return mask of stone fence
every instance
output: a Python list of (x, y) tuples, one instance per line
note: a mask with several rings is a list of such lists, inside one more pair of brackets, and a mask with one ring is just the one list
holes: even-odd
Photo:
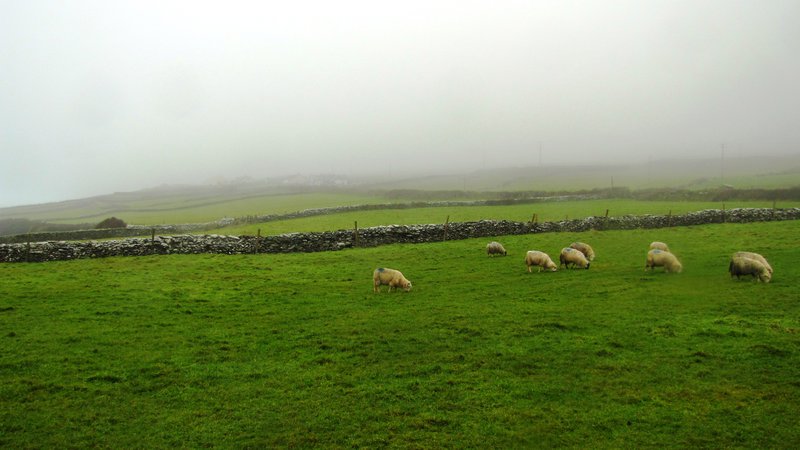
[(370, 247), (399, 243), (422, 243), (485, 237), (553, 232), (579, 232), (591, 230), (615, 230), (660, 228), (718, 223), (738, 223), (792, 220), (800, 220), (800, 208), (778, 209), (743, 208), (727, 210), (706, 210), (680, 215), (655, 215), (608, 217), (591, 217), (553, 222), (521, 222), (484, 220), (480, 221), (421, 225), (395, 225), (325, 232), (293, 233), (271, 236), (178, 235), (105, 241), (74, 242), (60, 241), (8, 244), (0, 244), (0, 262), (37, 262), (118, 256), (140, 256), (156, 254), (194, 254), (205, 253), (230, 254), (309, 252), (330, 251), (356, 247)]
[(280, 214), (255, 215), (236, 218), (223, 218), (212, 222), (158, 225), (129, 225), (125, 228), (96, 229), (52, 232), (42, 232), (4, 236), (0, 236), (0, 244), (54, 241), (70, 241), (136, 237), (147, 236), (152, 234), (169, 235), (188, 233), (195, 233), (223, 228), (232, 225), (261, 223), (342, 213), (390, 209), (398, 209), (450, 207), (488, 206), (526, 204), (544, 202), (599, 199), (600, 195), (578, 194), (542, 197), (529, 197), (517, 199), (480, 200), (470, 201), (439, 201), (400, 203), (366, 204), (308, 209)]

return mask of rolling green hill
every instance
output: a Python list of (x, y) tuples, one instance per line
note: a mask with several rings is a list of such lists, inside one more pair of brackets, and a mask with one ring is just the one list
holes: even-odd
[(567, 166), (520, 167), (503, 169), (486, 169), (466, 174), (416, 176), (403, 179), (352, 178), (347, 185), (333, 184), (326, 178), (262, 180), (203, 186), (164, 186), (132, 192), (125, 192), (55, 203), (0, 208), (0, 220), (23, 219), (59, 224), (95, 224), (113, 215), (128, 223), (149, 225), (208, 222), (230, 217), (286, 213), (306, 209), (361, 204), (392, 203), (433, 200), (472, 200), (544, 195), (584, 190), (618, 188), (639, 189), (660, 188), (668, 191), (677, 188), (701, 191), (727, 184), (739, 189), (760, 188), (786, 188), (800, 185), (800, 155), (794, 156), (764, 156), (748, 158), (734, 158), (726, 161), (723, 179), (719, 160), (654, 160), (645, 165)]

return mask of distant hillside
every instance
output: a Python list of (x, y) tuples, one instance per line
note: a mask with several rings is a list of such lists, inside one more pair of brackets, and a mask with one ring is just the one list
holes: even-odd
[[(761, 156), (724, 160), (653, 160), (647, 164), (625, 165), (512, 167), (500, 169), (487, 169), (464, 174), (434, 175), (398, 179), (346, 177), (330, 175), (302, 175), (266, 180), (241, 179), (232, 182), (209, 185), (167, 185), (131, 192), (121, 192), (88, 198), (45, 204), (0, 208), (0, 223), (8, 223), (17, 233), (21, 228), (46, 229), (48, 224), (95, 224), (108, 217), (115, 216), (133, 224), (153, 224), (205, 222), (227, 217), (267, 214), (280, 214), (310, 208), (407, 201), (509, 198), (516, 192), (531, 194), (615, 189), (642, 190), (663, 188), (695, 190), (704, 190), (726, 186), (739, 189), (768, 188), (785, 188), (800, 185), (800, 155), (786, 156)], [(8, 219), (27, 219), (32, 223), (14, 222)]]
[(618, 187), (623, 186), (633, 189), (657, 188), (662, 187), (689, 189), (702, 189), (719, 186), (724, 184), (743, 189), (788, 187), (800, 184), (800, 155), (785, 156), (759, 156), (721, 160), (705, 159), (692, 160), (656, 159), (644, 164), (617, 165), (555, 166), (510, 167), (499, 169), (487, 169), (464, 174), (418, 177), (399, 180), (389, 180), (376, 185), (386, 189), (406, 189), (494, 191), (555, 191)]

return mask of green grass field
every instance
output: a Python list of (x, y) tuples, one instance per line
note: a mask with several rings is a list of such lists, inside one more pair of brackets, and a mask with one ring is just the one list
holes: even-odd
[[(439, 207), (404, 209), (394, 209), (351, 212), (228, 227), (207, 231), (202, 233), (238, 235), (256, 235), (260, 229), (262, 235), (312, 231), (328, 231), (353, 228), (356, 221), (360, 228), (393, 224), (404, 225), (424, 223), (443, 223), (449, 218), (450, 222), (478, 221), (483, 219), (506, 220), (525, 222), (530, 221), (536, 213), (539, 221), (555, 221), (593, 216), (603, 216), (608, 209), (610, 216), (638, 215), (647, 214), (667, 215), (671, 212), (674, 215), (707, 209), (758, 208), (772, 208), (772, 201), (697, 202), (683, 201), (641, 201), (625, 199), (601, 199), (597, 200), (565, 201), (553, 201), (516, 205)], [(800, 202), (792, 201), (776, 202), (777, 208), (800, 207)]]
[[(793, 448), (800, 444), (800, 309), (796, 255), (800, 221), (776, 223), (730, 224), (667, 229), (530, 235), (498, 238), (510, 252), (508, 257), (487, 258), (483, 249), (489, 238), (311, 254), (169, 256), (0, 265), (0, 447), (398, 447), (402, 448), (641, 447)], [(592, 243), (598, 256), (590, 269), (527, 274), (523, 261), (524, 251), (537, 248), (553, 255), (575, 239)], [(771, 284), (731, 280), (726, 271), (730, 253), (746, 249), (764, 254), (776, 270)], [(646, 249), (651, 240), (665, 240), (684, 264), (684, 272), (676, 275), (643, 272)], [(371, 272), (377, 265), (400, 269), (415, 285), (411, 293), (372, 293)]]
[(97, 223), (110, 216), (118, 217), (131, 224), (151, 225), (210, 222), (226, 217), (238, 217), (265, 214), (282, 214), (310, 208), (376, 203), (385, 201), (379, 197), (338, 193), (299, 193), (297, 194), (279, 194), (259, 195), (243, 198), (230, 198), (223, 196), (202, 197), (183, 195), (178, 195), (132, 200), (117, 200), (112, 196), (102, 201), (82, 201), (73, 206), (65, 206), (62, 210), (46, 205), (26, 207), (8, 208), (6, 216), (49, 221), (55, 223)]

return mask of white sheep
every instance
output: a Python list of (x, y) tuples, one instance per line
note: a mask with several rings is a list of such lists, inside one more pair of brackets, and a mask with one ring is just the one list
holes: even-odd
[(557, 269), (557, 267), (550, 257), (546, 253), (539, 251), (529, 251), (526, 253), (525, 264), (526, 262), (528, 273), (532, 272), (531, 266), (539, 266), (539, 273), (543, 268), (555, 272)]
[(649, 250), (657, 249), (660, 250), (667, 252), (670, 252), (668, 245), (663, 242), (655, 241), (650, 244)]
[(734, 256), (729, 263), (729, 272), (732, 278), (735, 274), (738, 280), (741, 275), (750, 275), (762, 282), (769, 283), (771, 279), (771, 275), (767, 268), (763, 263), (756, 259), (738, 256)]
[(763, 256), (757, 253), (740, 251), (735, 253), (734, 253), (733, 257), (744, 257), (757, 260), (763, 264), (769, 272), (770, 276), (773, 274), (773, 270), (771, 266)]
[(593, 261), (595, 257), (595, 254), (591, 246), (588, 244), (580, 242), (573, 242), (569, 247), (579, 251), (584, 254), (588, 261)]
[(487, 255), (492, 256), (499, 254), (506, 256), (507, 253), (505, 248), (498, 242), (493, 241), (486, 245), (486, 249)]
[(664, 267), (666, 273), (680, 273), (682, 270), (682, 265), (672, 253), (657, 249), (653, 249), (648, 251), (645, 270), (650, 269), (652, 270), (656, 267)]
[(411, 282), (405, 278), (401, 272), (390, 268), (377, 268), (373, 273), (373, 282), (374, 292), (380, 292), (380, 285), (389, 285), (389, 292), (399, 287), (403, 288), (407, 292), (411, 290), (412, 286)]
[(571, 263), (573, 268), (577, 266), (578, 267), (586, 269), (589, 269), (590, 263), (586, 258), (583, 253), (575, 249), (570, 247), (566, 247), (561, 250), (560, 257), (560, 265), (564, 265), (567, 269)]

